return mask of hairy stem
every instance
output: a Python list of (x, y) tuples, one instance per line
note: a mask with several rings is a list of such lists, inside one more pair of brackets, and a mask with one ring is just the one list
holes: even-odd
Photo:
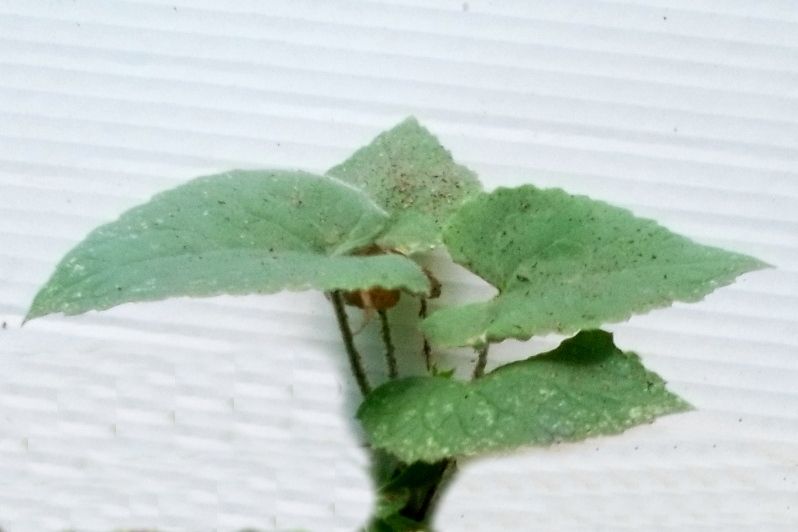
[(485, 346), (481, 346), (477, 349), (478, 357), (473, 373), (473, 379), (477, 379), (483, 376), (487, 364), (488, 356), (488, 344), (483, 345)]
[[(427, 372), (431, 371), (432, 367), (431, 347), (426, 337), (423, 337), (423, 355)], [(427, 316), (427, 299), (422, 297), (420, 300), (420, 305), (419, 316), (423, 321)]]
[(395, 379), (399, 377), (398, 365), (395, 353), (395, 348), (392, 340), (389, 321), (388, 322), (387, 310), (379, 310), (378, 313), (380, 319), (382, 339), (386, 349), (385, 354), (390, 379)]
[(351, 369), (357, 383), (363, 395), (367, 395), (371, 392), (371, 387), (368, 381), (361, 357), (355, 346), (353, 336), (345, 309), (344, 304), (343, 297), (340, 291), (332, 291), (330, 296), (341, 333), (344, 344), (349, 360)]

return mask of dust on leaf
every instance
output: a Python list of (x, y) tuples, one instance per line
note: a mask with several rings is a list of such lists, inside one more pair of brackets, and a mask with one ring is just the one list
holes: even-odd
[(26, 319), (56, 312), (74, 314), (107, 308), (126, 302), (156, 300), (172, 296), (209, 296), (221, 294), (272, 293), (281, 290), (355, 290), (380, 287), (426, 293), (430, 287), (424, 272), (412, 261), (399, 255), (351, 256), (358, 249), (371, 245), (387, 223), (388, 215), (362, 192), (333, 178), (295, 171), (236, 171), (200, 178), (161, 194), (123, 214), (117, 221), (99, 227), (67, 254), (35, 299)]
[(767, 266), (763, 262), (751, 257), (700, 244), (673, 233), (651, 220), (636, 217), (629, 211), (581, 196), (572, 196), (558, 189), (543, 190), (527, 185), (513, 189), (501, 188), (490, 194), (483, 194), (465, 204), (451, 219), (444, 232), (444, 241), (453, 259), (497, 287), (500, 293), (490, 301), (439, 310), (431, 314), (422, 327), (431, 342), (439, 346), (477, 345), (509, 338), (527, 339), (533, 335), (555, 332), (565, 334), (627, 319), (633, 314), (669, 305), (675, 301), (697, 301), (715, 289), (731, 282), (740, 274)]
[(392, 216), (385, 233), (378, 242), (385, 247), (409, 253), (428, 249), (440, 244), (441, 227), (465, 199), (481, 190), (481, 186), (476, 175), (464, 166), (455, 163), (451, 155), (428, 130), (423, 127), (413, 118), (408, 118), (393, 128), (381, 134), (342, 163), (329, 170), (327, 174), (337, 177), (362, 189)]

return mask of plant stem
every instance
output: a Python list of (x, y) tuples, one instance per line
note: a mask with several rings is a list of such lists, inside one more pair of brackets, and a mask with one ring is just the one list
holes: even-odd
[[(431, 347), (426, 337), (423, 337), (423, 353), (426, 369), (428, 372), (432, 370)], [(422, 297), (420, 300), (420, 305), (419, 316), (423, 321), (427, 316), (427, 299)]]
[[(457, 467), (456, 459), (451, 458), (444, 461), (445, 466), (439, 477), (427, 493), (419, 512), (418, 517), (421, 521), (426, 523), (431, 516), (444, 488), (456, 471)], [(473, 379), (477, 379), (483, 376), (487, 364), (488, 354), (488, 344), (477, 348), (478, 358), (473, 374)]]
[(473, 379), (477, 379), (483, 376), (487, 364), (488, 354), (488, 344), (486, 344), (477, 348), (478, 357), (473, 373)]
[(395, 379), (399, 376), (397, 360), (395, 354), (395, 348), (391, 336), (390, 326), (386, 310), (379, 310), (378, 313), (381, 324), (381, 331), (382, 337), (386, 350), (385, 355), (387, 363), (389, 375), (390, 379)]
[(443, 468), (438, 477), (427, 493), (418, 513), (418, 520), (423, 523), (428, 524), (433, 514), (443, 492), (444, 492), (447, 485), (457, 471), (457, 464), (455, 458), (451, 458), (443, 461)]
[(371, 391), (371, 387), (368, 381), (361, 357), (355, 346), (353, 336), (345, 309), (344, 304), (343, 297), (340, 291), (331, 291), (330, 296), (344, 344), (349, 360), (351, 369), (357, 383), (363, 395), (366, 396)]

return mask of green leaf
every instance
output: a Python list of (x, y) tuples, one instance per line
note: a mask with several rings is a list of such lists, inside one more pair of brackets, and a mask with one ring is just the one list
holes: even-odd
[(627, 319), (633, 314), (669, 305), (675, 301), (697, 301), (718, 287), (729, 283), (742, 273), (765, 267), (764, 263), (754, 258), (698, 244), (671, 232), (651, 220), (634, 217), (629, 211), (581, 196), (572, 196), (558, 189), (545, 190), (525, 186), (514, 189), (501, 189), (468, 202), (451, 219), (445, 231), (444, 240), (454, 260), (477, 274), (498, 288), (499, 294), (490, 301), (443, 309), (432, 314), (422, 326), (429, 341), (438, 346), (478, 345), (510, 338), (527, 339), (533, 335), (554, 332), (565, 334)]
[(387, 214), (360, 191), (333, 178), (292, 171), (236, 171), (200, 178), (156, 196), (152, 200), (123, 214), (117, 221), (101, 226), (65, 256), (44, 288), (37, 294), (26, 320), (54, 312), (73, 314), (108, 308), (125, 302), (155, 300), (173, 296), (209, 296), (221, 294), (271, 293), (285, 289), (353, 290), (372, 287), (401, 288), (418, 294), (428, 291), (428, 279), (414, 262), (398, 255), (352, 256), (347, 255), (373, 242), (388, 221)]
[(429, 249), (440, 244), (441, 227), (465, 199), (481, 190), (481, 186), (476, 175), (468, 169), (455, 163), (450, 154), (433, 135), (413, 118), (409, 118), (392, 129), (381, 134), (368, 145), (362, 148), (346, 161), (327, 172), (332, 175), (363, 189), (380, 205), (391, 214), (391, 221), (388, 229), (378, 242), (383, 247), (410, 253)]
[(373, 446), (394, 454), (403, 461), (436, 461), (448, 457), (511, 449), (524, 445), (543, 445), (617, 433), (667, 414), (689, 410), (691, 406), (668, 391), (660, 377), (644, 368), (635, 354), (622, 352), (614, 344), (610, 333), (595, 330), (581, 332), (551, 352), (501, 367), (484, 377), (469, 383), (437, 377), (413, 377), (389, 382), (373, 391), (360, 407), (358, 415)]

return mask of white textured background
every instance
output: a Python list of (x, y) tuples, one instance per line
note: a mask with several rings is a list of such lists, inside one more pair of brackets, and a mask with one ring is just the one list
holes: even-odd
[[(700, 304), (661, 310), (614, 327), (620, 346), (636, 350), (699, 410), (667, 418), (616, 437), (472, 461), (444, 500), (438, 522), (445, 531), (798, 531), (798, 3), (794, 0), (440, 1), (0, 0), (0, 320), (0, 524), (7, 532), (102, 531), (141, 525), (186, 532), (231, 531), (248, 526), (269, 530), (351, 531), (369, 512), (370, 496), (365, 457), (344, 414), (354, 401), (329, 306), (319, 294), (190, 300), (127, 306), (73, 318), (49, 317), (18, 327), (29, 302), (58, 259), (89, 230), (156, 192), (197, 175), (235, 167), (300, 167), (321, 172), (408, 114), (416, 114), (465, 163), (479, 172), (488, 188), (531, 181), (616, 202), (700, 240), (759, 256), (777, 268), (748, 275)], [(546, 337), (527, 346), (509, 342), (495, 351), (498, 361), (555, 345)], [(475, 281), (451, 270), (469, 297), (483, 296)]]

